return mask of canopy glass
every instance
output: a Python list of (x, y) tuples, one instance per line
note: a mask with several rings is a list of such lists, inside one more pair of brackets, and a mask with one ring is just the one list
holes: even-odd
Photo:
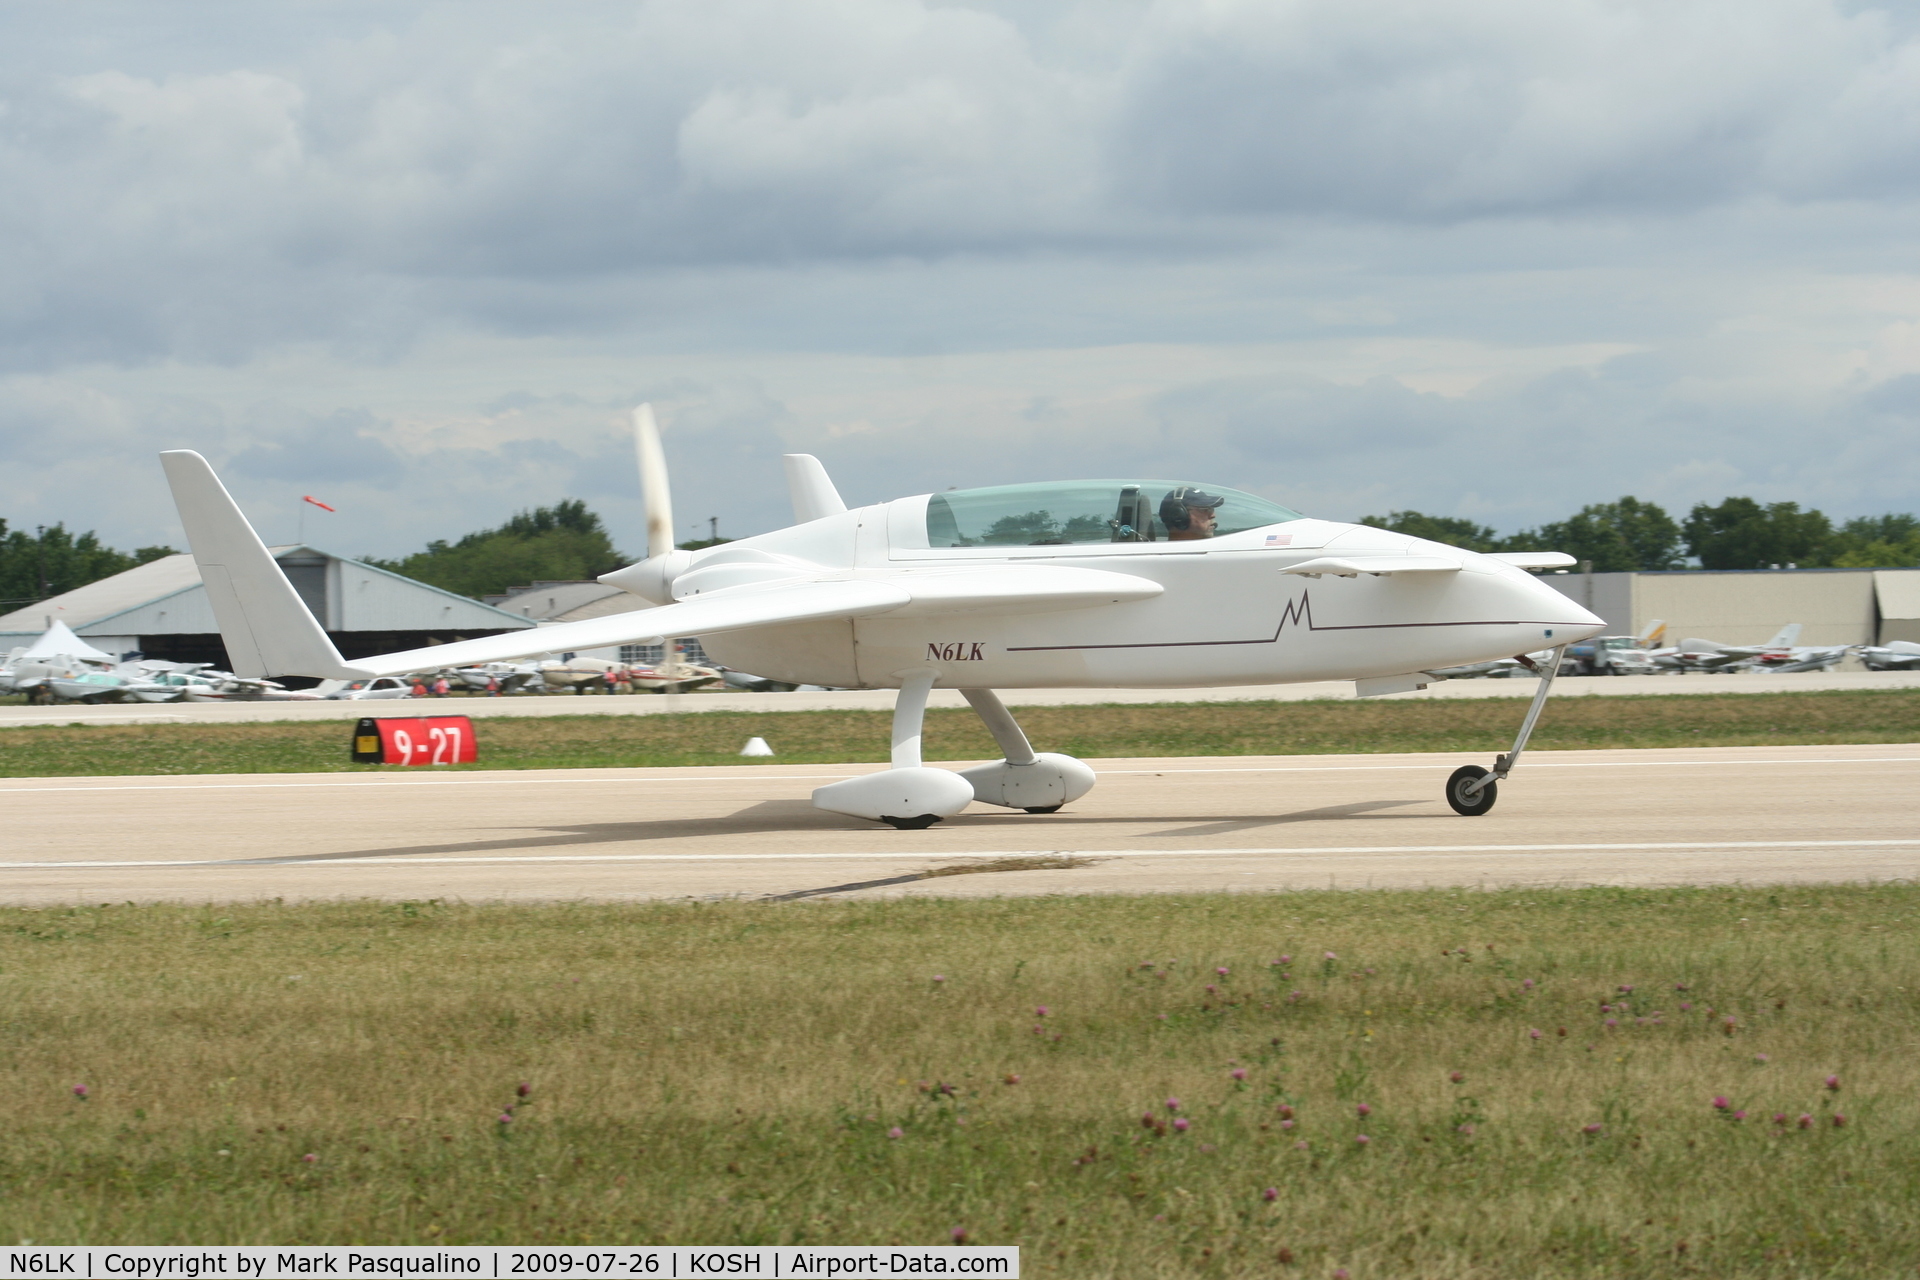
[(1230, 488), (1160, 480), (1089, 480), (1015, 485), (933, 494), (927, 505), (927, 534), (931, 547), (1019, 546), (1127, 542), (1178, 541), (1206, 537), (1205, 518), (1195, 519), (1196, 509), (1213, 512), (1213, 537), (1299, 519), (1300, 514), (1264, 498)]

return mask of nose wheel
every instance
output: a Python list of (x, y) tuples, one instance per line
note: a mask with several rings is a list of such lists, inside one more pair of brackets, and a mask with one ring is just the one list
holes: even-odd
[(1490, 770), (1474, 765), (1466, 765), (1454, 770), (1446, 785), (1446, 799), (1454, 811), (1464, 816), (1478, 816), (1491, 810), (1497, 798), (1497, 782), (1490, 778)]
[(1450, 807), (1462, 816), (1479, 816), (1491, 810), (1496, 800), (1498, 783), (1505, 780), (1519, 759), (1540, 716), (1555, 676), (1564, 657), (1567, 645), (1553, 648), (1545, 665), (1537, 665), (1524, 654), (1518, 660), (1539, 672), (1539, 686), (1526, 713), (1511, 751), (1498, 757), (1492, 770), (1469, 764), (1456, 769), (1447, 780), (1445, 795)]

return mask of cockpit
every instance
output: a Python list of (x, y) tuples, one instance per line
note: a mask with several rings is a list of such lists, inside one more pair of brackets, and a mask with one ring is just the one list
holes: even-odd
[(938, 548), (1159, 542), (1225, 535), (1303, 518), (1298, 513), (1257, 495), (1225, 487), (1164, 480), (1088, 480), (1027, 484), (945, 492), (931, 496), (925, 509), (928, 546)]

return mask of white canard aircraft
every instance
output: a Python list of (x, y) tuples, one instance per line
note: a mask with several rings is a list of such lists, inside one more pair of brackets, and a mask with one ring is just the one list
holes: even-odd
[[(600, 578), (652, 604), (626, 613), (348, 661), (340, 656), (204, 459), (192, 451), (163, 452), (162, 462), (236, 673), (351, 679), (697, 635), (714, 661), (788, 683), (896, 690), (890, 769), (817, 788), (817, 808), (910, 829), (924, 828), (975, 801), (1049, 814), (1092, 788), (1095, 772), (1074, 757), (1035, 752), (994, 689), (1052, 687), (1188, 688), (1353, 679), (1362, 697), (1423, 688), (1427, 670), (1564, 645), (1600, 633), (1602, 621), (1524, 570), (1572, 565), (1564, 553), (1479, 554), (1375, 528), (1310, 519), (1250, 493), (1139, 479), (1037, 483), (913, 496), (849, 511), (816, 457), (785, 456), (795, 525), (696, 551), (676, 549), (663, 453), (649, 406), (634, 411), (650, 557)], [(920, 731), (932, 688), (958, 688), (992, 733), (1005, 758), (957, 772), (923, 766)], [(1445, 799), (1460, 814), (1485, 814), (1537, 721), (1561, 655), (1556, 651), (1510, 750), (1489, 769), (1465, 764), (1448, 779)]]

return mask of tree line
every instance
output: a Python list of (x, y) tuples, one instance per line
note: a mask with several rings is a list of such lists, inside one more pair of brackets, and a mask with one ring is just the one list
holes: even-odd
[(1742, 570), (1793, 566), (1875, 568), (1920, 566), (1920, 516), (1894, 513), (1850, 519), (1837, 525), (1818, 509), (1803, 510), (1794, 502), (1762, 503), (1749, 497), (1728, 497), (1716, 505), (1697, 503), (1683, 521), (1675, 521), (1660, 505), (1625, 496), (1613, 502), (1590, 504), (1572, 517), (1502, 537), (1493, 528), (1460, 518), (1433, 516), (1411, 510), (1361, 518), (1360, 523), (1476, 551), (1560, 551), (1592, 564), (1595, 572), (1648, 571), (1687, 568), (1691, 556), (1705, 569)]
[(172, 547), (145, 547), (126, 553), (103, 545), (92, 530), (76, 535), (60, 524), (33, 530), (9, 529), (8, 522), (0, 517), (0, 612), (7, 612), (175, 553)]
[[(1836, 525), (1825, 513), (1790, 502), (1761, 503), (1749, 497), (1729, 497), (1716, 505), (1698, 504), (1679, 522), (1658, 505), (1626, 495), (1616, 501), (1588, 505), (1571, 517), (1505, 536), (1474, 521), (1407, 510), (1363, 517), (1360, 523), (1481, 552), (1508, 550), (1557, 550), (1591, 562), (1596, 572), (1685, 569), (1691, 556), (1705, 569), (1762, 569), (1772, 567), (1920, 567), (1920, 516), (1900, 514), (1853, 518)], [(536, 581), (586, 581), (627, 564), (598, 517), (581, 499), (517, 513), (501, 525), (469, 533), (456, 541), (434, 540), (424, 550), (393, 560), (365, 557), (369, 564), (463, 595), (480, 598)], [(9, 611), (177, 552), (162, 545), (123, 552), (104, 545), (92, 531), (74, 535), (62, 523), (34, 530), (12, 529), (0, 518), (0, 612)], [(711, 545), (717, 539), (682, 544), (690, 548)]]
[[(434, 540), (424, 550), (393, 560), (363, 556), (365, 562), (412, 579), (475, 598), (499, 594), (529, 582), (588, 580), (623, 566), (629, 560), (615, 548), (599, 516), (581, 500), (568, 499), (551, 506), (519, 512), (499, 526), (475, 531), (454, 541)], [(93, 531), (74, 535), (61, 524), (32, 531), (12, 529), (0, 518), (0, 612), (8, 612), (177, 552), (171, 547), (145, 547), (126, 553), (104, 545)]]
[(537, 581), (587, 581), (629, 562), (613, 545), (600, 517), (578, 499), (565, 499), (553, 506), (519, 512), (499, 527), (477, 530), (453, 542), (432, 540), (424, 550), (392, 561), (365, 556), (366, 563), (455, 593), (476, 598), (507, 593), (511, 588)]

